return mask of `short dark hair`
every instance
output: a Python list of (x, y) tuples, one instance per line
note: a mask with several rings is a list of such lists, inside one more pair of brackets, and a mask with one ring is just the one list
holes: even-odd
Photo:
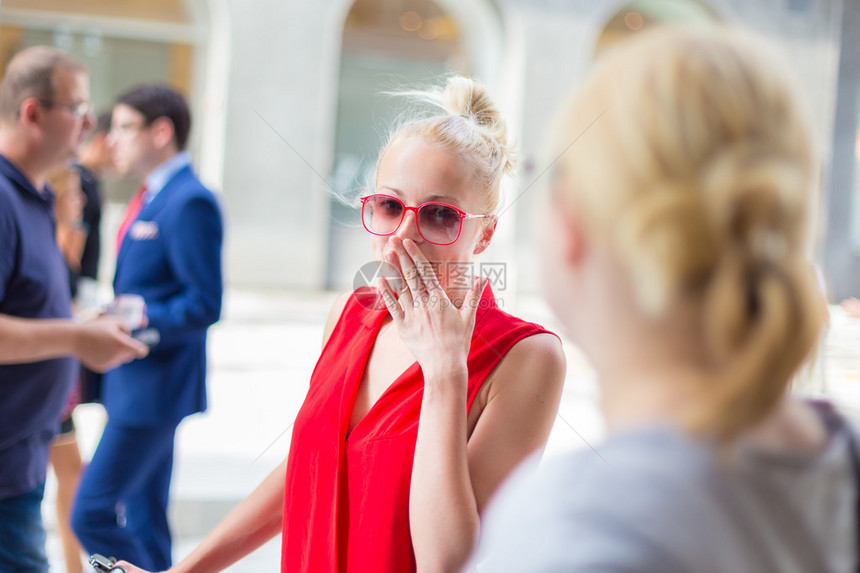
[(86, 68), (72, 56), (49, 46), (34, 46), (20, 52), (13, 57), (8, 65), (0, 87), (0, 119), (13, 119), (17, 117), (22, 103), (28, 98), (34, 97), (45, 105), (52, 105), (57, 92), (54, 83), (54, 72), (58, 69), (64, 69), (74, 73), (86, 73)]
[(134, 109), (143, 115), (148, 126), (158, 118), (165, 117), (172, 122), (174, 130), (174, 140), (179, 150), (185, 149), (191, 124), (190, 112), (185, 98), (173, 88), (165, 84), (147, 84), (130, 89), (119, 97), (116, 103), (126, 105)]

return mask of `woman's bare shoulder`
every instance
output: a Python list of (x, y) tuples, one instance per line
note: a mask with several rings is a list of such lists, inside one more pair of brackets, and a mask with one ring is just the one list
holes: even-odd
[(530, 386), (534, 389), (559, 389), (563, 383), (566, 366), (566, 360), (560, 339), (554, 334), (547, 332), (541, 332), (522, 339), (515, 343), (502, 359), (488, 381), (492, 384), (489, 389), (491, 398), (494, 391), (498, 391), (510, 384)]
[(333, 331), (352, 293), (353, 292), (344, 292), (337, 296), (333, 303), (326, 320), (324, 328), (324, 332), (322, 342), (324, 348)]

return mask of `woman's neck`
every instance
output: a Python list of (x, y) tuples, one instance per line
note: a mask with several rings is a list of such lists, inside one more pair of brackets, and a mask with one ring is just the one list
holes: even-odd
[[(599, 374), (602, 395), (602, 407), (608, 434), (613, 435), (640, 427), (658, 425), (678, 425), (684, 412), (704, 397), (700, 390), (708, 381), (704, 378), (708, 375), (698, 368), (676, 364), (663, 367), (635, 368), (632, 362)], [(794, 399), (787, 393), (762, 421), (742, 434), (743, 441), (758, 450), (774, 453), (814, 453), (826, 447), (829, 437), (823, 423), (811, 407), (801, 401)]]
[(598, 371), (598, 377), (601, 389), (601, 407), (609, 434), (615, 434), (640, 426), (677, 423), (684, 411), (695, 402), (702, 375), (697, 369), (679, 364), (662, 367), (643, 367), (632, 362), (625, 364), (619, 364), (605, 372)]
[(672, 324), (657, 323), (638, 317), (633, 312), (623, 312), (623, 305), (612, 319), (617, 328), (596, 327), (589, 330), (595, 337), (583, 336), (583, 346), (596, 371), (601, 390), (601, 405), (609, 434), (635, 426), (656, 423), (673, 423), (678, 421), (685, 410), (694, 404), (710, 376), (702, 350), (701, 337), (694, 319), (684, 319), (680, 312), (674, 315)]

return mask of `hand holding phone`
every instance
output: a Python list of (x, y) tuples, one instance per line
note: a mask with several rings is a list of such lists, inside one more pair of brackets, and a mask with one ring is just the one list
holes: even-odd
[(127, 573), (126, 569), (121, 566), (115, 566), (116, 558), (112, 557), (105, 557), (99, 554), (92, 554), (89, 559), (89, 563), (97, 572), (110, 573)]
[(145, 326), (146, 322), (146, 305), (143, 297), (135, 294), (119, 294), (112, 302), (108, 304), (105, 310), (106, 314), (118, 316), (122, 318), (127, 328), (131, 331), (139, 329)]

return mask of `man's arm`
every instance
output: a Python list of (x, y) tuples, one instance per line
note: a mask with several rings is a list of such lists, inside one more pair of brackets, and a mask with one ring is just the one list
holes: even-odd
[[(103, 371), (148, 354), (148, 347), (130, 337), (117, 317), (105, 317), (85, 323), (76, 323), (68, 319), (34, 319), (22, 318), (0, 313), (0, 364), (20, 364), (62, 357), (74, 356), (92, 370)], [(0, 192), (0, 283), (0, 303), (5, 299), (7, 286), (14, 273), (20, 232), (13, 207), (6, 194)]]
[(68, 319), (26, 319), (0, 314), (0, 364), (19, 364), (70, 356), (76, 357), (89, 368), (96, 371), (105, 371), (134, 359), (146, 356), (148, 347), (129, 336), (119, 318), (106, 316), (84, 323), (76, 323)]

